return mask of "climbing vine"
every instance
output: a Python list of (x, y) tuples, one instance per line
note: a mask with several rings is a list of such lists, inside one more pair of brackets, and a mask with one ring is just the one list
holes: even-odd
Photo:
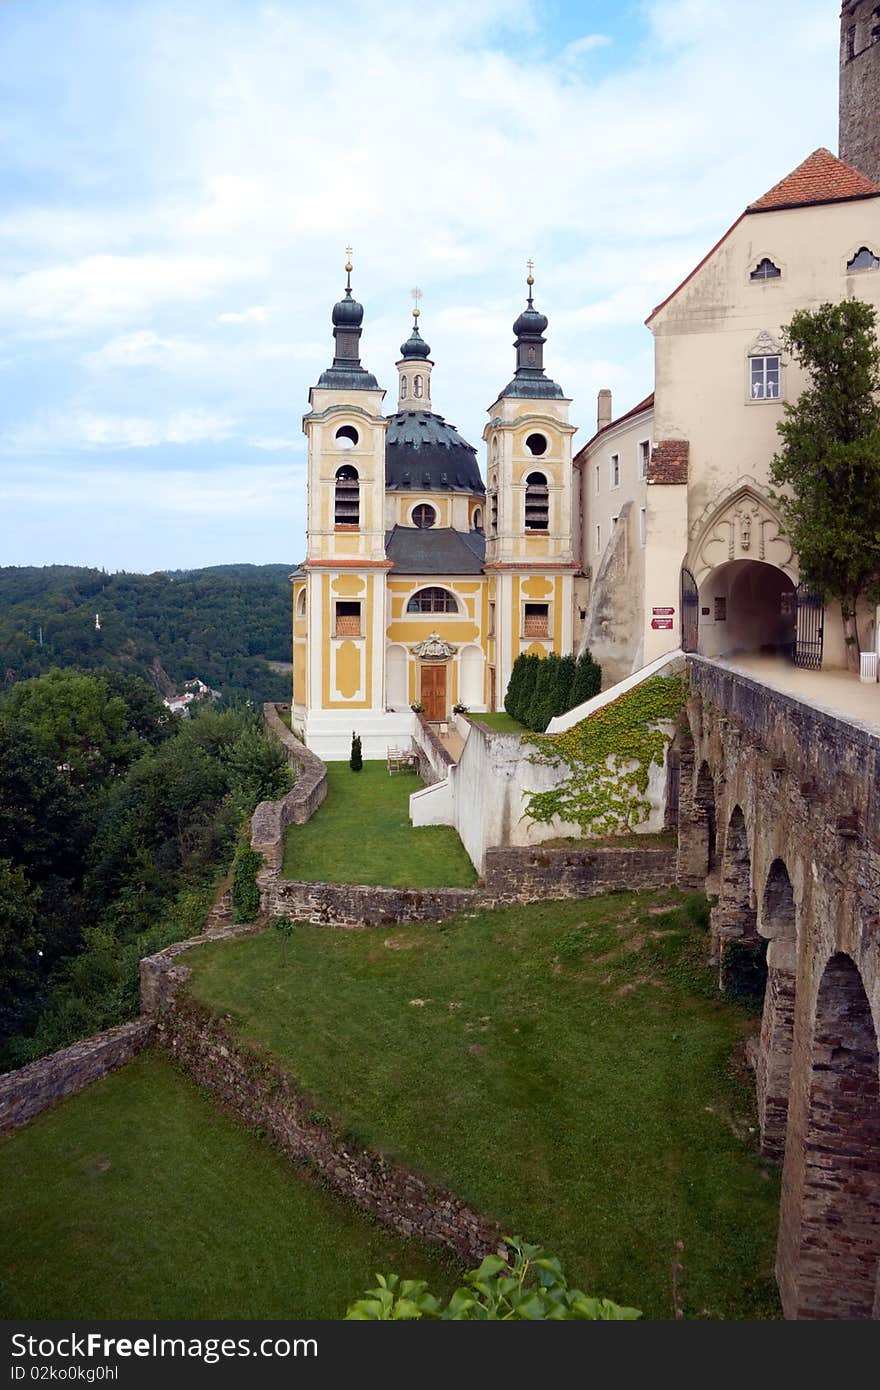
[(662, 766), (671, 734), (659, 726), (662, 721), (677, 721), (684, 708), (688, 688), (683, 676), (654, 676), (563, 733), (530, 738), (536, 750), (529, 760), (535, 764), (567, 765), (572, 775), (554, 789), (527, 793), (525, 814), (533, 821), (549, 822), (555, 817), (580, 825), (583, 831), (596, 835), (625, 833), (648, 818), (651, 806), (646, 797), (651, 764)]

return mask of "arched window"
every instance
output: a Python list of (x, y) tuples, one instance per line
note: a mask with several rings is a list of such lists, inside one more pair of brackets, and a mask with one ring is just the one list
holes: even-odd
[(768, 258), (764, 256), (750, 274), (750, 280), (755, 281), (759, 281), (780, 278), (782, 271)]
[(531, 433), (525, 440), (526, 449), (534, 456), (541, 456), (546, 452), (548, 445), (546, 437), (539, 433)]
[(491, 489), (489, 498), (490, 502), (491, 532), (492, 536), (497, 535), (498, 523), (498, 499), (496, 487), (494, 485)]
[(412, 515), (412, 519), (415, 526), (420, 529), (426, 529), (434, 526), (437, 519), (437, 513), (434, 507), (428, 504), (423, 503), (416, 506), (413, 510)]
[(416, 398), (421, 398), (423, 395), (423, 377), (418, 373), (414, 378), (413, 385), (413, 393)]
[(549, 508), (549, 491), (546, 477), (542, 473), (534, 472), (528, 475), (526, 480), (525, 501), (525, 529), (535, 531), (544, 531), (548, 530)]
[(400, 380), (400, 399), (406, 399), (408, 392), (408, 379), (404, 374)]
[(359, 436), (357, 431), (352, 425), (344, 425), (338, 429), (335, 436), (337, 447), (342, 448), (352, 448), (356, 446), (359, 440)]
[(471, 521), (473, 529), (478, 531), (482, 530), (482, 509), (478, 507), (473, 510)]
[(863, 245), (847, 263), (847, 270), (867, 270), (880, 268), (880, 258), (871, 249)]
[(406, 612), (412, 614), (458, 613), (459, 609), (455, 597), (447, 590), (437, 587), (428, 587), (418, 591), (408, 600)]
[(336, 471), (334, 521), (336, 527), (355, 528), (359, 527), (359, 483), (357, 470), (350, 465), (343, 465)]
[(306, 590), (304, 586), (298, 595), (297, 604), (297, 616), (303, 619), (306, 615)]

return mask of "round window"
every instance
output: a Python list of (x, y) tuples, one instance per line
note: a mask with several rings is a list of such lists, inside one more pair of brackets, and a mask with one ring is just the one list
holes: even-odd
[(357, 445), (359, 438), (357, 430), (352, 425), (344, 425), (337, 430), (335, 437), (337, 446), (341, 448), (352, 448)]
[(419, 504), (413, 510), (412, 517), (413, 523), (417, 528), (426, 529), (434, 526), (437, 519), (437, 514), (435, 509), (428, 504)]
[(527, 450), (534, 456), (541, 456), (546, 452), (548, 445), (547, 439), (542, 434), (532, 433), (525, 440)]

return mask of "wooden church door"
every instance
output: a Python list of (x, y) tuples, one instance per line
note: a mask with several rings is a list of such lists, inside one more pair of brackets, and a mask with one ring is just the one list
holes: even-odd
[(423, 664), (421, 670), (421, 702), (425, 708), (425, 717), (430, 722), (445, 721), (447, 717), (446, 706), (446, 665)]

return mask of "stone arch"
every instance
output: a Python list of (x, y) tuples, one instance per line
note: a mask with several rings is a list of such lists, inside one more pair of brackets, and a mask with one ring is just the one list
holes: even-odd
[(722, 989), (732, 996), (760, 1000), (763, 996), (766, 977), (766, 943), (757, 932), (757, 915), (753, 902), (749, 841), (745, 818), (741, 805), (733, 807), (727, 826), (720, 868), (720, 891), (718, 904), (713, 914), (713, 938), (720, 965), (720, 981)]
[(697, 774), (694, 796), (694, 803), (700, 819), (704, 841), (705, 877), (709, 877), (717, 867), (717, 817), (714, 781), (708, 763), (703, 759)]
[(794, 1211), (785, 1212), (778, 1270), (787, 1318), (870, 1319), (880, 1313), (876, 1303), (880, 1257), (880, 1074), (877, 1035), (861, 974), (850, 956), (837, 952), (828, 961), (818, 989), (809, 1072), (805, 1131), (794, 1163), (786, 1166), (786, 1184), (800, 1198)]
[(756, 1076), (758, 1113), (762, 1153), (779, 1161), (784, 1155), (788, 1112), (796, 1006), (797, 930), (794, 890), (786, 864), (781, 858), (775, 858), (770, 866), (763, 891), (758, 929), (762, 937), (769, 940), (766, 959), (767, 973)]

